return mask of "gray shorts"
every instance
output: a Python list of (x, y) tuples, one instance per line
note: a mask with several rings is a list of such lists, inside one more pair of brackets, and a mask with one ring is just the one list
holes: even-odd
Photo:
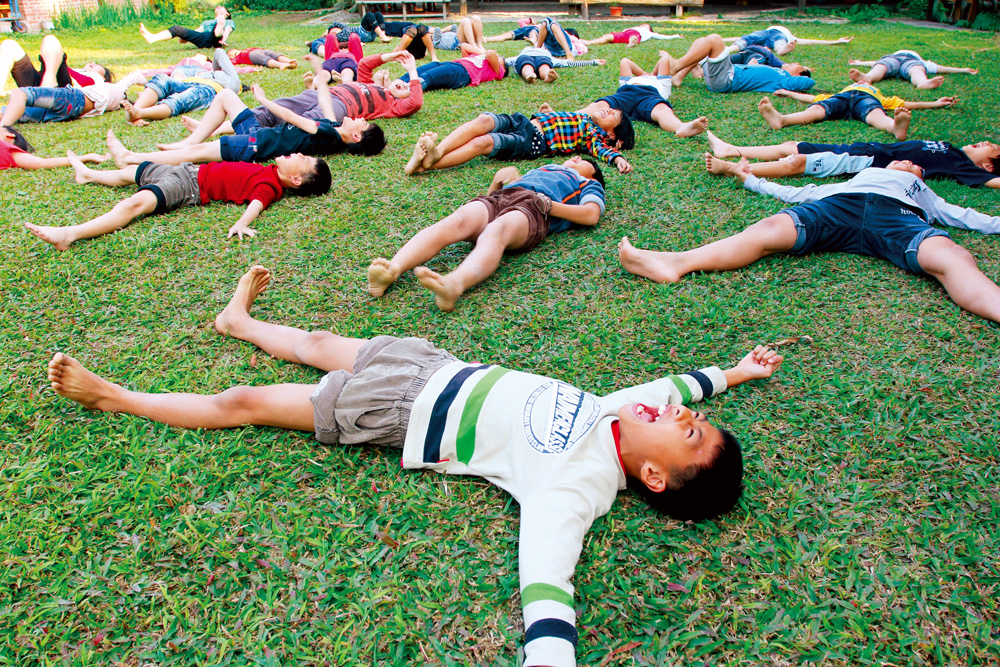
[(724, 92), (729, 90), (735, 74), (735, 68), (730, 58), (730, 53), (727, 49), (722, 55), (717, 58), (707, 58), (701, 61), (706, 87), (710, 90), (717, 92)]
[(883, 65), (886, 69), (886, 73), (883, 78), (890, 78), (897, 77), (910, 82), (910, 74), (911, 70), (917, 67), (924, 67), (927, 75), (931, 75), (936, 74), (937, 70), (936, 64), (930, 61), (925, 61), (918, 55), (913, 52), (905, 51), (898, 51), (894, 53), (880, 58), (876, 63)]
[(140, 186), (139, 190), (150, 190), (157, 198), (157, 207), (153, 213), (162, 213), (186, 206), (201, 204), (200, 188), (198, 182), (199, 165), (184, 163), (177, 165), (169, 165), (150, 162), (143, 162), (138, 165), (136, 172), (136, 184)]
[(249, 60), (253, 65), (266, 67), (270, 59), (271, 60), (278, 61), (281, 55), (272, 50), (262, 49), (253, 49), (248, 55)]
[(325, 444), (367, 444), (402, 449), (413, 402), (433, 373), (457, 358), (420, 338), (399, 339), (391, 336), (379, 336), (370, 340), (360, 349), (355, 361), (353, 374), (343, 370), (330, 372), (323, 377), (311, 398), (314, 405), (315, 434), (318, 441)]

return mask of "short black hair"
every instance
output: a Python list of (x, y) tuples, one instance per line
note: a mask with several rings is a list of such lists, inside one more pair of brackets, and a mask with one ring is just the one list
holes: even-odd
[(628, 485), (654, 509), (661, 513), (678, 520), (697, 522), (717, 517), (729, 511), (735, 506), (743, 491), (743, 461), (739, 441), (728, 431), (719, 428), (723, 441), (714, 460), (704, 467), (692, 467), (680, 472), (667, 488), (660, 492), (654, 492), (636, 477), (628, 477)]
[(990, 159), (991, 169), (986, 169), (995, 175), (1000, 175), (1000, 156)]
[(621, 142), (621, 148), (627, 150), (634, 148), (635, 142), (635, 138), (634, 129), (630, 117), (623, 110), (620, 123), (613, 129), (615, 140)]
[(580, 35), (578, 31), (576, 29), (572, 28), (564, 28), (565, 32), (566, 32), (575, 37), (579, 39), (580, 39)]
[(315, 158), (313, 170), (304, 176), (300, 184), (297, 188), (288, 188), (288, 194), (302, 197), (309, 196), (326, 194), (330, 189), (332, 182), (331, 172), (327, 162), (319, 158)]
[(379, 154), (384, 148), (387, 142), (383, 131), (380, 126), (374, 123), (369, 123), (369, 127), (362, 133), (361, 138), (358, 142), (350, 143), (346, 144), (349, 152), (356, 155), (371, 156)]
[(808, 68), (804, 68), (802, 71), (801, 76), (803, 76), (809, 78), (813, 78), (813, 75), (812, 70)]
[(115, 76), (111, 69), (105, 65), (101, 63), (95, 63), (101, 66), (104, 70), (105, 74), (104, 75), (104, 81), (110, 83), (114, 82)]
[(583, 158), (584, 161), (590, 164), (594, 167), (595, 172), (592, 178), (598, 182), (605, 189), (605, 182), (602, 171), (598, 164), (593, 160), (589, 158)]
[(12, 142), (14, 146), (28, 153), (34, 153), (34, 148), (18, 130), (10, 126), (0, 126), (0, 128), (12, 134), (14, 138)]

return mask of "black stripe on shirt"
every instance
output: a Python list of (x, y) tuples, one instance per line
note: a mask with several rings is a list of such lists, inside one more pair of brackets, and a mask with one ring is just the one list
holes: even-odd
[(424, 447), (423, 462), (433, 464), (440, 462), (440, 446), (446, 424), (448, 412), (464, 382), (473, 374), (479, 371), (486, 370), (492, 367), (488, 365), (479, 366), (466, 368), (458, 372), (448, 383), (436, 400), (431, 414), (429, 424), (425, 438)]
[(693, 371), (686, 374), (695, 379), (701, 388), (703, 398), (707, 398), (712, 396), (714, 391), (714, 385), (710, 379), (705, 374), (700, 371)]
[(560, 619), (546, 618), (534, 622), (527, 630), (525, 634), (525, 643), (529, 643), (537, 639), (545, 637), (553, 637), (566, 640), (576, 646), (578, 638), (578, 631), (572, 624)]

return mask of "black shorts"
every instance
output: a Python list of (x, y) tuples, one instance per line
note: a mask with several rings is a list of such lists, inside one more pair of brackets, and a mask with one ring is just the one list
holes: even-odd
[[(39, 56), (40, 69), (35, 68), (29, 56), (26, 55), (12, 65), (11, 75), (17, 87), (36, 87), (40, 85), (46, 69), (43, 59)], [(56, 87), (66, 87), (72, 85), (72, 80), (69, 74), (65, 53), (56, 75)]]
[(168, 28), (171, 36), (192, 44), (199, 48), (216, 48), (221, 46), (220, 38), (216, 36), (214, 32), (200, 32), (181, 26), (175, 26)]
[(842, 119), (846, 118), (864, 122), (869, 114), (875, 110), (886, 111), (877, 98), (867, 92), (856, 90), (838, 93), (827, 99), (814, 103), (809, 106), (818, 105), (823, 107), (826, 112), (826, 120)]

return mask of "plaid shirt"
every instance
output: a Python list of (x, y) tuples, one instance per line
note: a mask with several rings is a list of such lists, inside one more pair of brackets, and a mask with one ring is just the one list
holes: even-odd
[(608, 143), (608, 134), (596, 124), (588, 114), (573, 112), (553, 112), (533, 115), (531, 119), (539, 122), (551, 154), (560, 153), (571, 153), (578, 150), (587, 152), (613, 166), (616, 159), (622, 155)]

